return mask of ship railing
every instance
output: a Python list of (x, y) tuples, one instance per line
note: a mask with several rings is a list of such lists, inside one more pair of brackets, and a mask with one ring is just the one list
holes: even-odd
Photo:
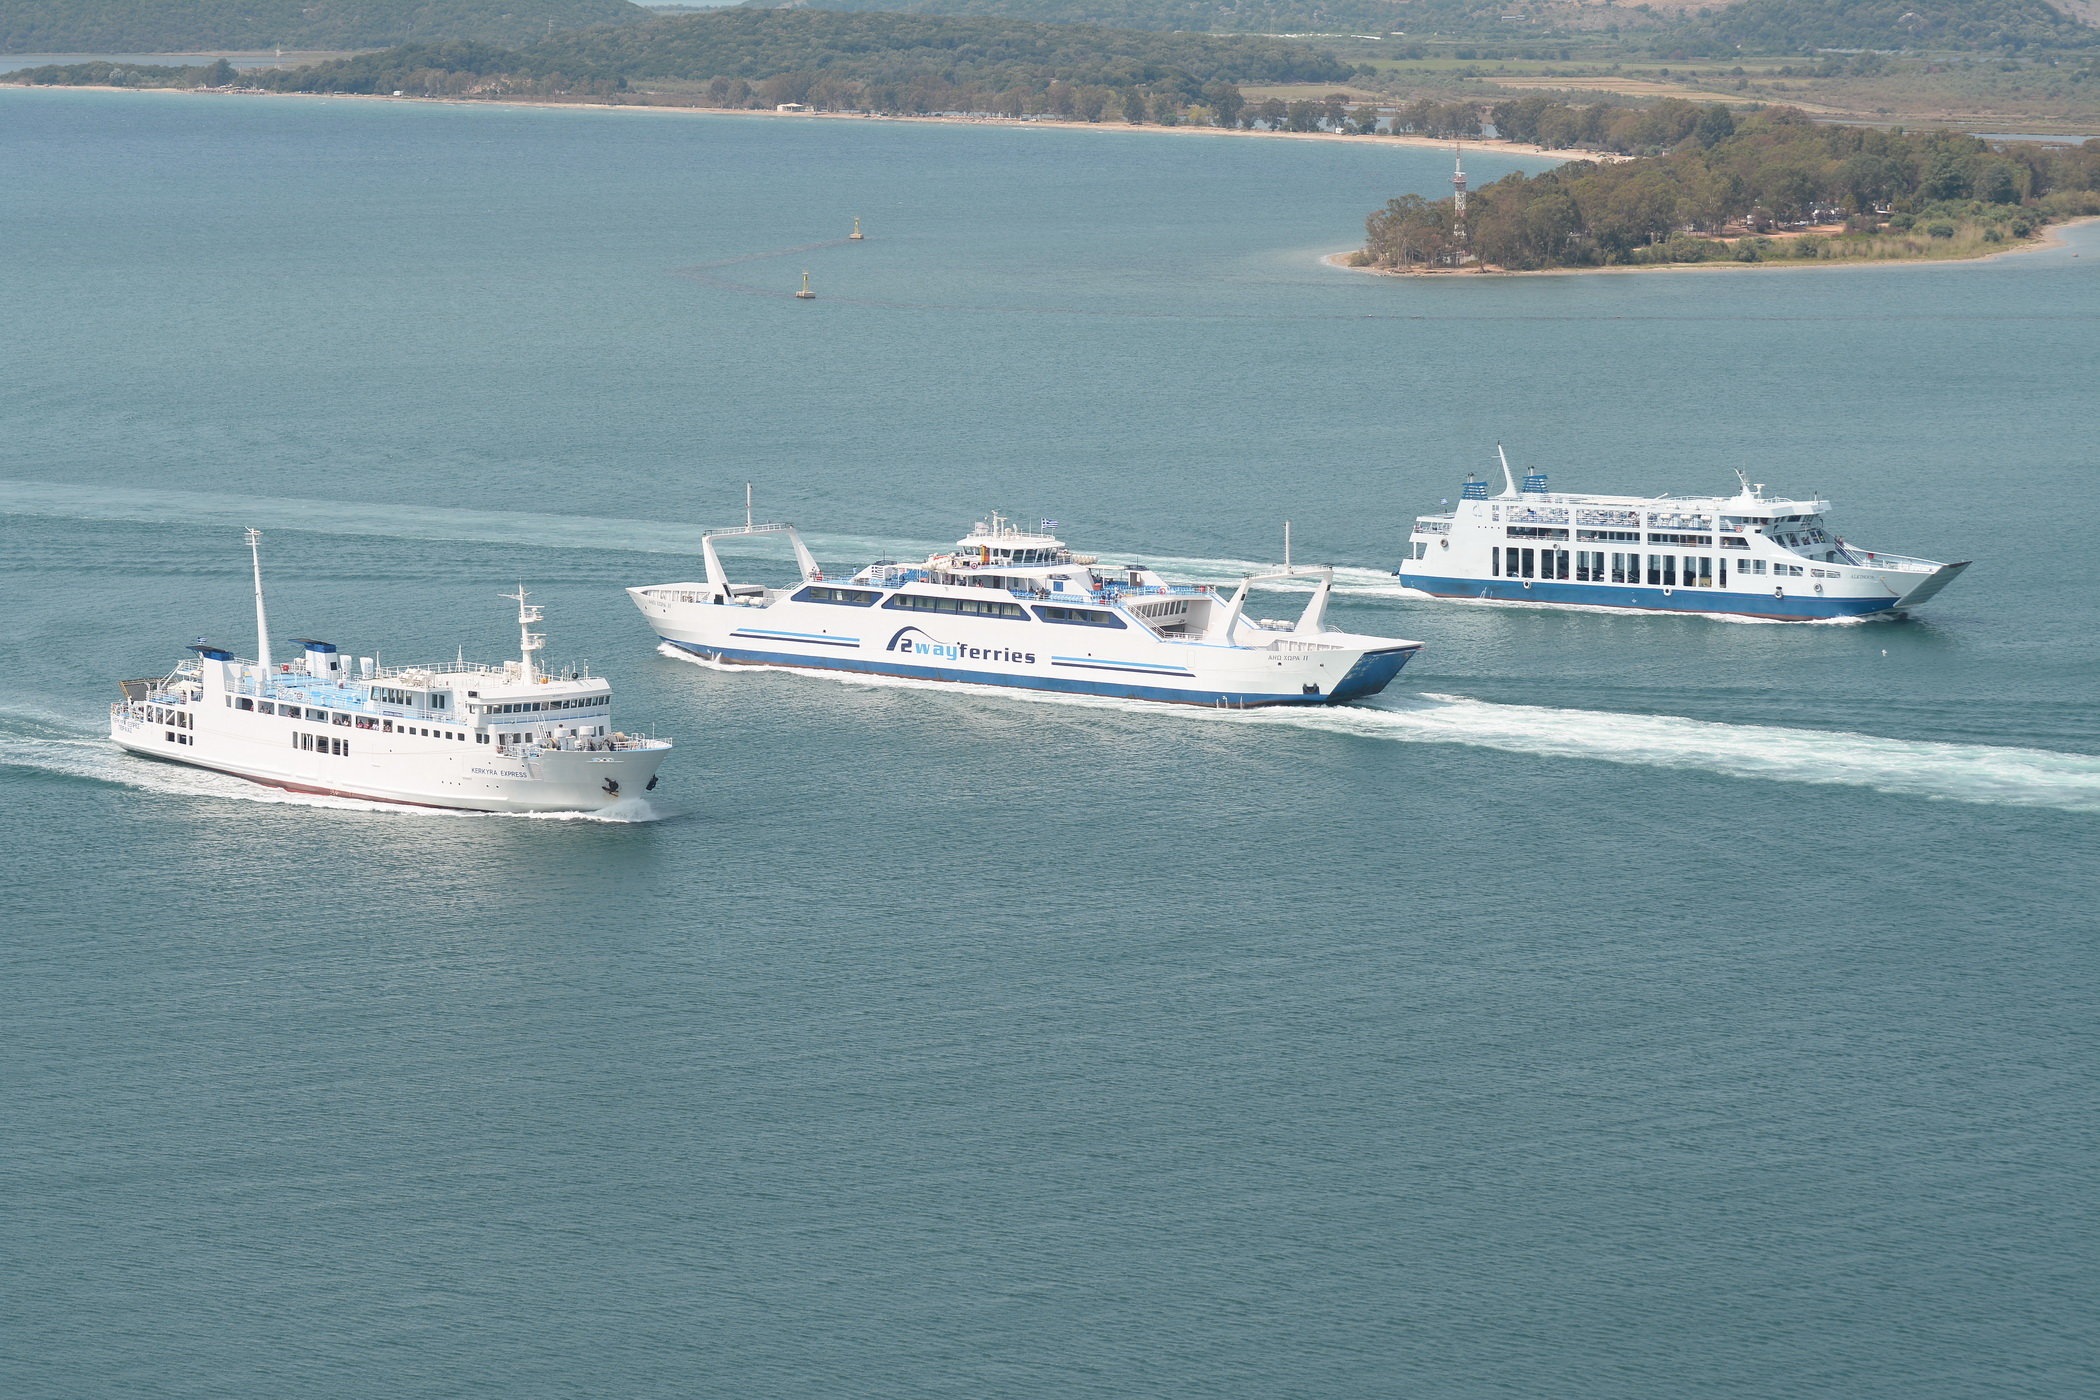
[(1331, 644), (1285, 639), (1279, 639), (1271, 644), (1272, 649), (1279, 652), (1298, 653), (1309, 653), (1341, 650), (1342, 648)]
[(483, 675), (504, 675), (508, 668), (498, 664), (453, 662), (382, 667), (375, 668), (374, 679), (390, 679), (418, 673), (437, 675), (468, 674)]
[[(1111, 582), (1090, 596), (1090, 601), (1107, 602), (1120, 598), (1173, 596), (1196, 597), (1217, 593), (1215, 585), (1134, 585)], [(1067, 593), (1053, 596), (1074, 596)]]
[(1422, 517), (1417, 519), (1415, 526), (1415, 533), (1432, 534), (1449, 534), (1453, 527), (1453, 519), (1447, 515), (1438, 517)]
[(1856, 567), (1908, 573), (1933, 573), (1944, 567), (1942, 563), (1917, 557), (1896, 555), (1875, 551), (1868, 551), (1847, 545), (1842, 548), (1843, 561)]
[(1511, 507), (1505, 518), (1509, 522), (1520, 523), (1567, 524), (1569, 512), (1564, 508)]
[(1640, 523), (1639, 512), (1630, 510), (1609, 510), (1588, 509), (1576, 511), (1575, 524), (1586, 526), (1614, 528), (1638, 528)]
[(671, 741), (650, 736), (620, 733), (610, 736), (562, 736), (550, 743), (532, 742), (495, 745), (496, 753), (506, 756), (534, 756), (549, 752), (631, 752), (670, 748)]
[(1712, 531), (1714, 527), (1713, 516), (1689, 514), (1651, 513), (1649, 520), (1649, 529)]

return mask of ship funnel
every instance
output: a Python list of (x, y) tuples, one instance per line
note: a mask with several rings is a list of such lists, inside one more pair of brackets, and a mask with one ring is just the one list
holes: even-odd
[(1527, 474), (1524, 479), (1523, 491), (1527, 494), (1545, 494), (1548, 490), (1547, 473), (1534, 471)]
[(1461, 499), (1488, 499), (1488, 483), (1470, 472), (1462, 487)]
[(294, 638), (305, 650), (305, 669), (309, 676), (332, 679), (343, 675), (343, 660), (335, 644), (311, 639)]

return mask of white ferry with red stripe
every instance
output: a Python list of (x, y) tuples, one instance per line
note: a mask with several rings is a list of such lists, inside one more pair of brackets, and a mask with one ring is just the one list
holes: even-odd
[(349, 658), (332, 642), (300, 637), (297, 659), (272, 662), (264, 603), (257, 531), (250, 530), (257, 633), (253, 659), (203, 640), (189, 646), (194, 655), (164, 677), (120, 682), (124, 698), (111, 707), (111, 738), (133, 753), (206, 768), (295, 792), (449, 809), (518, 813), (597, 812), (657, 788), (657, 768), (673, 747), (669, 740), (625, 734), (612, 726), (610, 684), (581, 667), (549, 672), (537, 660), (545, 638), (530, 629), (544, 616), (521, 587), (516, 594), (521, 652), (518, 661), (381, 667), (374, 657)]
[[(707, 532), (702, 539), (704, 580), (630, 588), (630, 594), (657, 634), (674, 647), (713, 662), (894, 676), (1222, 707), (1334, 705), (1381, 691), (1420, 649), (1420, 642), (1344, 632), (1325, 622), (1334, 569), (1285, 567), (1248, 575), (1232, 590), (1171, 582), (1141, 564), (1110, 566), (1070, 550), (1048, 521), (1029, 531), (995, 513), (948, 549), (915, 564), (881, 560), (846, 576), (825, 573), (792, 525), (760, 524)], [(794, 552), (797, 576), (784, 586), (730, 582), (719, 557), (717, 542), (734, 536), (784, 535)], [(1256, 592), (1277, 587), (1311, 593), (1295, 620), (1256, 619), (1247, 610)]]
[(1745, 616), (1784, 621), (1829, 620), (1906, 612), (1932, 598), (1970, 566), (1860, 548), (1839, 537), (1828, 521), (1829, 501), (1768, 496), (1739, 471), (1740, 491), (1735, 497), (1611, 496), (1550, 491), (1543, 471), (1526, 474), (1521, 489), (1503, 456), (1504, 491), (1490, 498), (1488, 483), (1470, 475), (1453, 510), (1416, 519), (1398, 576), (1408, 587), (1436, 597)]

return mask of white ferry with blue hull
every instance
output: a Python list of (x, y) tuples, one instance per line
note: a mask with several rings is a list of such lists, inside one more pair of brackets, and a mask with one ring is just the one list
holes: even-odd
[[(1171, 582), (1141, 566), (1105, 568), (1046, 531), (1025, 531), (995, 515), (945, 552), (917, 564), (877, 562), (846, 578), (828, 579), (792, 526), (773, 524), (709, 532), (701, 540), (706, 580), (632, 588), (629, 593), (657, 633), (673, 646), (714, 662), (829, 670), (1212, 706), (1332, 705), (1382, 691), (1421, 647), (1417, 642), (1342, 632), (1325, 624), (1333, 569), (1286, 569), (1246, 577), (1232, 592)], [(718, 539), (764, 534), (785, 534), (799, 563), (799, 581), (781, 588), (729, 582), (717, 552)], [(1251, 619), (1245, 611), (1256, 584), (1314, 585), (1296, 621)]]
[(1745, 478), (1734, 497), (1635, 497), (1549, 492), (1545, 473), (1530, 473), (1519, 489), (1504, 460), (1505, 491), (1490, 498), (1487, 482), (1469, 477), (1455, 509), (1418, 518), (1410, 535), (1410, 555), (1396, 572), (1406, 586), (1432, 596), (1659, 611), (1726, 614), (1790, 621), (1829, 620), (1905, 612), (1935, 595), (1969, 566), (1862, 549), (1837, 537), (1826, 522), (1829, 501), (1767, 497)]

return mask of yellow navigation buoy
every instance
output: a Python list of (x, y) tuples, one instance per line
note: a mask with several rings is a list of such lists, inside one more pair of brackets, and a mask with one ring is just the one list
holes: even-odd
[(864, 240), (864, 235), (861, 229), (861, 221), (857, 215), (853, 222), (853, 230), (849, 236), (849, 240), (859, 241)]
[(809, 286), (809, 273), (805, 270), (802, 275), (802, 286), (794, 295), (797, 299), (815, 299), (815, 294)]

